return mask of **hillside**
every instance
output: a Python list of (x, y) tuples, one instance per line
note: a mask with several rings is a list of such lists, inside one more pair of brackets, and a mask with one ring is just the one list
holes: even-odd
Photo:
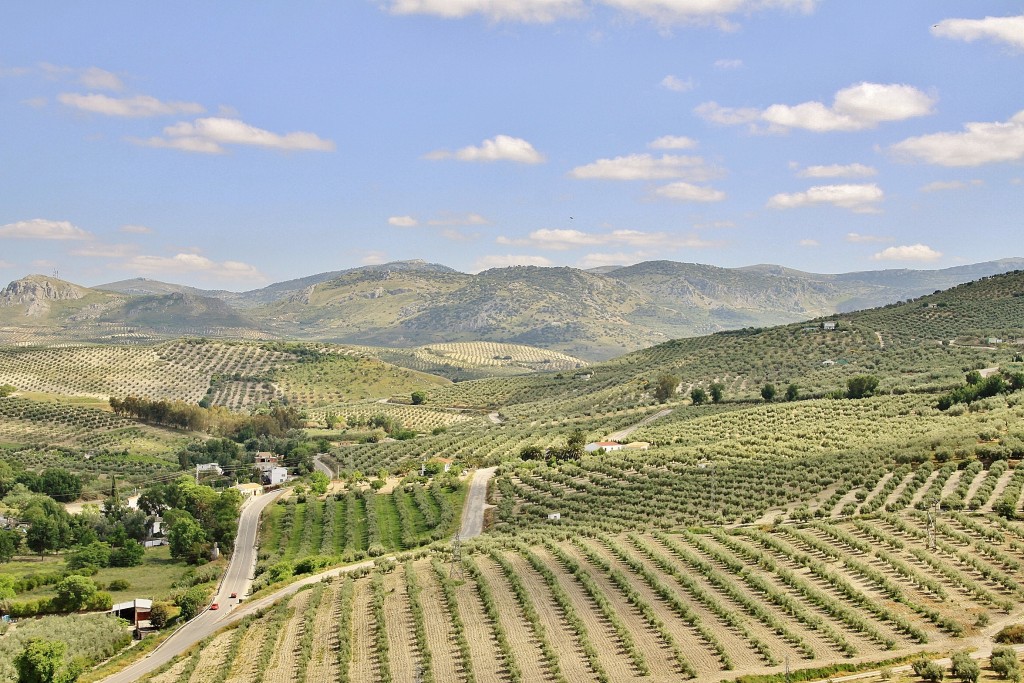
[(187, 335), (202, 335), (247, 338), (265, 337), (254, 323), (240, 315), (220, 299), (196, 294), (197, 290), (162, 284), (149, 289), (162, 293), (142, 293), (139, 287), (125, 286), (126, 293), (84, 287), (51, 277), (32, 275), (8, 284), (0, 293), (0, 344), (52, 344), (68, 342), (127, 343)]
[(672, 339), (742, 328), (776, 325), (903, 301), (975, 279), (1024, 267), (1024, 258), (1003, 260), (932, 271), (899, 269), (830, 275), (803, 272), (772, 265), (731, 268), (663, 261), (594, 269), (515, 267), (465, 275), (440, 264), (406, 261), (321, 273), (241, 293), (202, 290), (152, 280), (134, 279), (87, 288), (34, 275), (11, 284), (0, 297), (0, 343), (47, 344), (74, 342), (136, 342), (186, 335), (242, 339), (300, 339), (382, 347), (414, 347), (445, 342), (516, 343), (545, 348), (588, 360), (606, 359)]

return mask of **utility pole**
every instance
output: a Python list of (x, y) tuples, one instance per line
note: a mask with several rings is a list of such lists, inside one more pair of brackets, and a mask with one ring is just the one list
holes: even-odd
[(452, 556), (449, 575), (449, 579), (455, 579), (464, 580), (464, 573), (461, 550), (461, 542), (460, 533), (456, 531), (452, 544)]

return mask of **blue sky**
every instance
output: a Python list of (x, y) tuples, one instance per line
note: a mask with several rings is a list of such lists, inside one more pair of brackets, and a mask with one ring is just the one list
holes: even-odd
[(202, 2), (2, 3), (0, 12), (0, 281), (39, 271), (89, 285), (138, 275), (205, 287), (245, 289), (313, 273), (399, 259), (423, 258), (469, 272), (512, 264), (595, 266), (665, 258), (730, 266), (769, 262), (822, 273), (897, 267), (934, 268), (1024, 254), (1024, 2), (900, 0), (339, 0), (301, 3)]

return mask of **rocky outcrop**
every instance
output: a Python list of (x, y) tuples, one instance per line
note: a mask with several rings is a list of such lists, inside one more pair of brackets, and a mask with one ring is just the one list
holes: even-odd
[(50, 310), (50, 301), (77, 300), (83, 298), (88, 291), (83, 288), (68, 282), (43, 276), (29, 276), (12, 282), (0, 292), (0, 307), (26, 306), (26, 316), (37, 317), (45, 315)]

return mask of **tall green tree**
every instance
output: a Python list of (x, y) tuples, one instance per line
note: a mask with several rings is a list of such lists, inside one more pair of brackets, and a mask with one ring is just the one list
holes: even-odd
[(22, 652), (18, 654), (14, 661), (18, 676), (18, 683), (73, 683), (80, 674), (82, 667), (74, 662), (68, 663), (65, 656), (67, 648), (65, 643), (58, 641), (48, 641), (34, 637), (27, 642)]
[(764, 401), (769, 402), (773, 401), (775, 397), (776, 393), (776, 389), (774, 384), (770, 383), (765, 383), (761, 389), (761, 396)]
[(879, 383), (879, 379), (872, 375), (861, 375), (847, 379), (847, 397), (853, 399), (858, 399), (872, 396), (877, 388)]
[(713, 403), (718, 404), (723, 400), (725, 386), (721, 383), (717, 382), (710, 385), (709, 390), (710, 397)]
[(694, 406), (698, 406), (707, 402), (708, 398), (707, 392), (702, 387), (696, 386), (691, 390), (690, 394), (691, 400)]
[(655, 381), (654, 396), (660, 403), (664, 403), (670, 398), (675, 395), (678, 386), (680, 382), (679, 378), (670, 374), (663, 374)]

